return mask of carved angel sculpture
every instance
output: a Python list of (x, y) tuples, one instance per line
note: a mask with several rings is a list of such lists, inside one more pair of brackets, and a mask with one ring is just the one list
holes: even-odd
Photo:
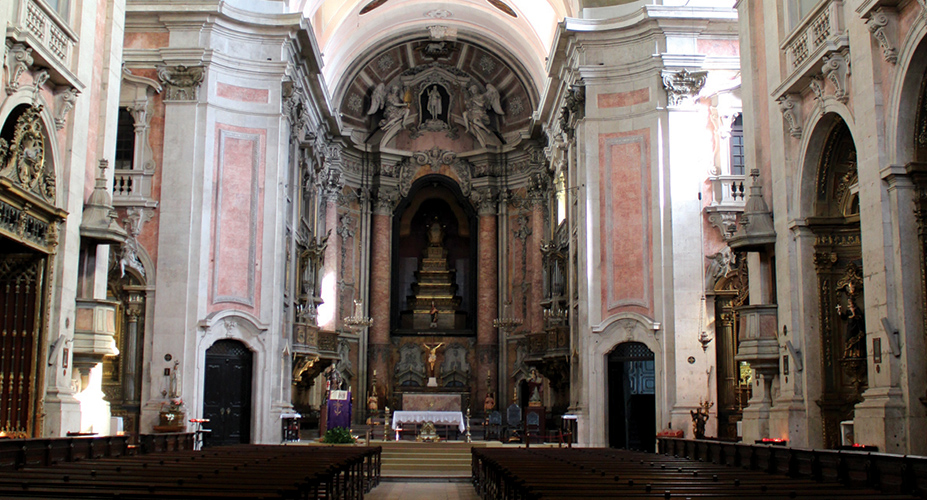
[(487, 140), (493, 136), (492, 132), (490, 129), (491, 121), (488, 112), (490, 110), (498, 115), (504, 115), (501, 105), (499, 91), (491, 84), (487, 84), (485, 91), (481, 92), (476, 84), (472, 84), (469, 88), (469, 96), (466, 102), (467, 110), (462, 113), (466, 131), (472, 134), (485, 146)]
[(387, 89), (384, 83), (380, 83), (374, 90), (371, 97), (371, 105), (366, 115), (373, 115), (381, 109), (385, 109), (383, 119), (378, 123), (379, 127), (385, 131), (400, 127), (410, 113), (409, 104), (404, 101), (402, 92), (400, 87), (396, 84), (392, 85)]

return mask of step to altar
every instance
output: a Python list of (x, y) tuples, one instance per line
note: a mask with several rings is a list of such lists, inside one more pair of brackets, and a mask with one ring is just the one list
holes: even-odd
[(381, 463), (381, 474), (383, 478), (433, 478), (462, 479), (471, 477), (471, 447), (485, 447), (487, 443), (443, 442), (434, 443), (404, 442), (389, 441), (370, 444), (382, 446)]

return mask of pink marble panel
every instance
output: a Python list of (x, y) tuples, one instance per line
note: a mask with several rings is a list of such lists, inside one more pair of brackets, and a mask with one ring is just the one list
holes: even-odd
[(269, 91), (266, 89), (259, 89), (242, 87), (224, 83), (218, 81), (217, 86), (217, 96), (241, 102), (267, 103), (269, 98)]
[(635, 105), (645, 103), (650, 101), (650, 92), (649, 88), (645, 88), (627, 92), (600, 94), (597, 95), (597, 104), (598, 108), (607, 108), (626, 107)]
[(256, 309), (258, 307), (259, 285), (258, 259), (260, 255), (261, 203), (260, 187), (263, 169), (266, 131), (219, 125), (217, 133), (217, 156), (213, 225), (212, 280), (212, 304), (233, 303)]
[(124, 36), (124, 48), (141, 49), (145, 49), (165, 47), (169, 46), (170, 40), (170, 34), (166, 32), (162, 33), (152, 33), (126, 32)]
[(652, 314), (652, 260), (650, 200), (649, 130), (640, 130), (627, 133), (601, 134), (599, 138), (600, 194), (603, 212), (600, 220), (602, 285), (602, 308), (607, 316), (627, 309), (646, 314)]
[(697, 42), (697, 49), (698, 53), (716, 56), (739, 56), (739, 44), (738, 40), (722, 39), (714, 39), (700, 38)]

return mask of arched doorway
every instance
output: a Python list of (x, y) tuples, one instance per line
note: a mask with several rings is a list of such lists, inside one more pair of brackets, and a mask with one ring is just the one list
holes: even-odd
[(609, 447), (649, 451), (654, 451), (656, 427), (656, 418), (654, 353), (644, 344), (637, 342), (627, 342), (618, 345), (608, 356), (608, 411)]
[(209, 426), (212, 431), (205, 439), (205, 445), (212, 446), (246, 443), (250, 443), (252, 394), (252, 352), (242, 343), (236, 340), (224, 339), (216, 342), (206, 351), (205, 366), (203, 417), (210, 420)]
[(814, 181), (815, 192), (813, 214), (808, 220), (815, 236), (814, 263), (818, 280), (820, 335), (822, 358), (821, 397), (817, 401), (822, 413), (824, 446), (830, 448), (840, 445), (839, 425), (841, 421), (852, 420), (854, 406), (862, 400), (862, 394), (868, 386), (865, 335), (862, 252), (861, 242), (856, 150), (854, 139), (847, 124), (838, 115), (828, 115), (821, 121), (827, 125), (823, 147)]

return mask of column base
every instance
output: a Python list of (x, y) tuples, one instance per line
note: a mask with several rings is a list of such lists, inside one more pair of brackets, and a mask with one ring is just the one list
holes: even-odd
[(55, 389), (47, 391), (44, 404), (46, 416), (42, 435), (46, 437), (65, 437), (68, 432), (76, 432), (80, 431), (81, 419), (80, 402), (69, 392), (64, 392)]
[(907, 424), (905, 417), (906, 412), (901, 390), (897, 388), (881, 388), (869, 388), (863, 395), (863, 401), (855, 406), (854, 413), (854, 437), (856, 443), (864, 445), (876, 445), (880, 452), (900, 454), (906, 454), (908, 445)]
[(779, 399), (769, 411), (769, 429), (770, 437), (788, 440), (789, 446), (805, 448), (821, 447), (823, 443), (819, 441), (815, 443), (809, 442), (808, 421), (808, 416), (804, 405), (804, 401), (800, 398)]

